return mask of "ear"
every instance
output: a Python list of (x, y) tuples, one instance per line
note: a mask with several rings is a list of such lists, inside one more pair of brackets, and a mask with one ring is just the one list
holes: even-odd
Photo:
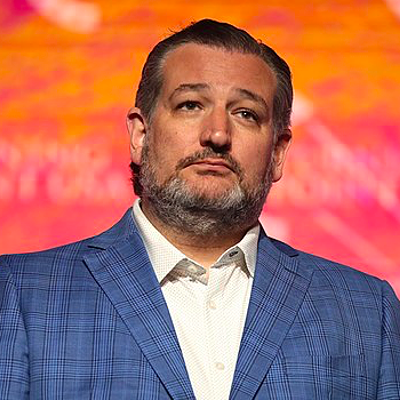
[(286, 158), (292, 139), (292, 134), (290, 129), (285, 129), (285, 131), (279, 135), (273, 151), (273, 155), (272, 160), (273, 163), (272, 180), (274, 183), (280, 180), (283, 174), (283, 169)]
[(139, 108), (134, 107), (129, 110), (126, 121), (127, 127), (130, 137), (130, 147), (131, 159), (133, 163), (137, 165), (141, 165), (142, 152), (143, 146), (144, 137), (147, 129), (145, 120)]

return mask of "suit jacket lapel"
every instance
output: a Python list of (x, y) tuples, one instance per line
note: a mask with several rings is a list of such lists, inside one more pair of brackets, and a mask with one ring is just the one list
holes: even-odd
[[(105, 249), (91, 254), (85, 257), (85, 261), (91, 272), (114, 306), (125, 323), (146, 357), (172, 397), (178, 399), (195, 399), (182, 354), (168, 309), (142, 241), (136, 230), (131, 215), (127, 213), (121, 221), (108, 232), (93, 240), (90, 246)], [(118, 238), (117, 242), (110, 246), (113, 241), (112, 238)]]
[(298, 252), (278, 241), (278, 246), (285, 247), (284, 252), (278, 249), (266, 235), (263, 231), (260, 236), (256, 269), (248, 310), (231, 391), (230, 399), (253, 398), (267, 373), (302, 303), (311, 279), (311, 269), (298, 267)]

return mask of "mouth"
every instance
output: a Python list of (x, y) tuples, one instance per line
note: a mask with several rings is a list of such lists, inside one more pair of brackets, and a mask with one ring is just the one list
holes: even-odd
[(229, 163), (222, 159), (204, 159), (202, 160), (198, 160), (191, 163), (187, 166), (191, 166), (194, 165), (204, 169), (217, 172), (220, 171), (224, 171), (229, 170), (235, 173), (237, 172), (234, 169)]

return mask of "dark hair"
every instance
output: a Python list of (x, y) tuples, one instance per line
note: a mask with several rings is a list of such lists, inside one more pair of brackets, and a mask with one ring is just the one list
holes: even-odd
[[(190, 43), (194, 43), (258, 56), (271, 68), (277, 79), (277, 87), (273, 102), (272, 118), (275, 141), (290, 125), (290, 120), (293, 98), (293, 91), (290, 68), (284, 60), (270, 47), (255, 39), (245, 31), (227, 23), (223, 23), (208, 19), (204, 19), (190, 25), (159, 42), (151, 51), (144, 65), (141, 78), (136, 96), (135, 106), (141, 109), (142, 113), (150, 125), (154, 109), (157, 104), (163, 82), (163, 73), (162, 68), (168, 53), (182, 45)], [(140, 196), (142, 189), (138, 177), (140, 167), (131, 162), (130, 167), (133, 173), (132, 180), (136, 194)]]
[(236, 51), (246, 54), (253, 54), (261, 58), (271, 69), (275, 73), (277, 80), (277, 87), (273, 103), (273, 110), (272, 117), (275, 136), (277, 136), (290, 126), (290, 120), (293, 97), (293, 91), (290, 68), (284, 60), (270, 47), (255, 39), (245, 31), (227, 23), (223, 23), (208, 19), (203, 19), (186, 27), (182, 30), (173, 34), (160, 42), (153, 48), (148, 57), (143, 68), (142, 75), (137, 92), (135, 105), (140, 108), (145, 118), (150, 122), (154, 110), (157, 103), (163, 82), (162, 67), (168, 53), (182, 45), (192, 43), (222, 48), (231, 51)]

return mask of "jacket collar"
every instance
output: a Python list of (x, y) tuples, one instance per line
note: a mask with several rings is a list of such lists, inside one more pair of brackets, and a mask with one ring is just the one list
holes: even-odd
[(104, 250), (121, 242), (122, 241), (126, 240), (137, 232), (137, 229), (131, 215), (133, 209), (129, 208), (118, 222), (110, 228), (104, 232), (98, 235), (88, 239), (86, 241), (88, 247), (101, 250)]

